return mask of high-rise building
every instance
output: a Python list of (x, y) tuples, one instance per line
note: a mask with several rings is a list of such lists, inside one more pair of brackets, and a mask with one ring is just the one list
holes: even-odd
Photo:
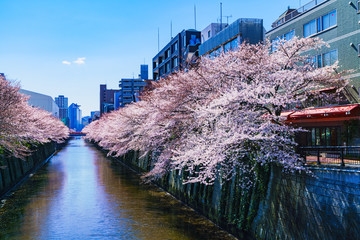
[(106, 113), (114, 110), (115, 109), (114, 105), (115, 101), (115, 93), (120, 92), (120, 90), (114, 89), (107, 89), (107, 88), (106, 84), (101, 84), (100, 87), (100, 115), (103, 115), (101, 114)]
[(63, 95), (59, 95), (58, 97), (55, 97), (55, 103), (58, 105), (59, 109), (59, 119), (60, 119), (68, 126), (69, 126), (68, 123), (69, 119), (68, 121), (69, 116), (68, 111), (68, 98)]
[(152, 60), (153, 64), (153, 80), (157, 80), (161, 77), (165, 77), (173, 72), (181, 70), (186, 68), (189, 62), (193, 61), (198, 55), (198, 48), (201, 43), (201, 32), (196, 30), (183, 30), (170, 40), (170, 41), (164, 48), (160, 50)]
[(22, 89), (20, 89), (19, 92), (29, 97), (28, 102), (29, 105), (35, 107), (45, 110), (49, 112), (54, 116), (57, 118), (59, 118), (59, 108), (51, 96), (46, 95), (30, 91)]
[(80, 105), (73, 103), (69, 106), (69, 128), (76, 131), (80, 131), (82, 130), (81, 113)]

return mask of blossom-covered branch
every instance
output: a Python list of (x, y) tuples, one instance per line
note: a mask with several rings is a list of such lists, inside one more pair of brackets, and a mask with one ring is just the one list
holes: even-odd
[(51, 141), (60, 142), (64, 141), (68, 137), (69, 129), (59, 120), (54, 117), (49, 113), (43, 110), (29, 106), (27, 102), (27, 97), (19, 92), (19, 88), (17, 84), (12, 83), (0, 76), (0, 150), (17, 157), (22, 157), (30, 152), (30, 148), (33, 144), (44, 143)]
[(324, 42), (316, 38), (294, 39), (290, 41), (279, 41), (276, 52), (269, 53), (270, 43), (251, 45), (244, 43), (237, 50), (224, 53), (220, 56), (212, 59), (205, 57), (192, 69), (174, 74), (153, 84), (156, 88), (143, 94), (140, 101), (107, 115), (86, 127), (87, 137), (117, 156), (123, 155), (130, 150), (138, 150), (145, 153), (158, 152), (160, 156), (153, 160), (154, 165), (147, 177), (159, 177), (171, 170), (180, 169), (188, 173), (184, 182), (199, 182), (211, 185), (218, 176), (228, 179), (232, 177), (236, 169), (249, 170), (249, 161), (253, 165), (261, 165), (275, 162), (290, 171), (302, 169), (300, 157), (295, 152), (294, 134), (300, 130), (284, 124), (280, 113), (285, 109), (289, 109), (305, 101), (319, 89), (326, 87), (334, 87), (340, 91), (347, 83), (340, 74), (335, 72), (337, 64), (320, 68), (314, 67), (306, 53), (324, 46)]

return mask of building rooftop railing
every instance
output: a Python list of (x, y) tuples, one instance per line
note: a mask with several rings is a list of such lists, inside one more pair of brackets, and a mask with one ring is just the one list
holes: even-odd
[(328, 0), (314, 0), (310, 2), (295, 10), (287, 14), (283, 17), (274, 22), (271, 27), (274, 28), (275, 28), (285, 23), (299, 15), (304, 13), (308, 11), (318, 5)]

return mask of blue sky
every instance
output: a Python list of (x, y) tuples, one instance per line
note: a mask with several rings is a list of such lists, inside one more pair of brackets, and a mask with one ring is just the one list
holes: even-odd
[[(220, 15), (220, 1), (204, 0), (193, 1), (188, 0), (176, 1), (166, 0), (148, 1), (134, 0), (130, 1), (118, 0), (0, 0), (0, 72), (5, 73), (8, 79), (19, 81), (22, 88), (52, 96), (63, 95), (69, 97), (69, 104), (73, 102), (81, 105), (83, 116), (89, 115), (90, 111), (99, 109), (99, 84), (106, 83), (111, 88), (118, 88), (118, 83), (121, 78), (128, 78), (139, 74), (141, 64), (145, 63), (149, 65), (149, 76), (153, 75), (150, 68), (152, 57), (156, 55), (158, 46), (158, 27), (160, 31), (160, 49), (170, 40), (170, 22), (172, 22), (172, 31), (173, 35), (185, 29), (194, 29), (194, 5), (196, 5), (197, 27), (200, 31), (212, 22), (217, 22)], [(239, 0), (222, 0), (223, 16), (231, 16), (229, 23), (239, 18), (263, 18), (265, 29), (269, 30), (272, 22), (289, 7), (296, 8), (308, 2), (296, 0), (255, 0), (251, 1)], [(225, 17), (222, 22), (227, 22)]]

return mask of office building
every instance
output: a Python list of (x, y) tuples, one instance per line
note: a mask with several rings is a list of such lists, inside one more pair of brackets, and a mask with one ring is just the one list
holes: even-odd
[(59, 108), (59, 119), (60, 119), (68, 126), (69, 126), (68, 123), (69, 122), (68, 117), (69, 119), (68, 110), (68, 98), (63, 95), (59, 95), (58, 97), (55, 97), (55, 102)]
[(141, 65), (140, 67), (140, 71), (139, 78), (137, 79), (129, 79), (125, 78), (121, 79), (119, 84), (120, 90), (118, 93), (115, 93), (115, 109), (118, 109), (119, 107), (123, 107), (127, 104), (138, 101), (139, 100), (138, 96), (144, 89), (147, 84), (146, 80), (148, 80), (148, 65)]
[(80, 131), (82, 130), (81, 115), (80, 105), (73, 103), (69, 106), (69, 128), (75, 131)]
[(42, 109), (51, 113), (54, 117), (59, 118), (59, 108), (51, 96), (46, 95), (30, 91), (22, 89), (20, 89), (19, 92), (29, 97), (28, 102), (29, 105), (35, 107)]
[(161, 77), (164, 78), (168, 75), (174, 72), (185, 69), (191, 61), (193, 61), (198, 55), (198, 48), (201, 43), (201, 32), (196, 30), (183, 30), (170, 40), (170, 41), (165, 47), (160, 50), (152, 60), (153, 64), (152, 68), (153, 70), (153, 80), (159, 80)]
[(104, 114), (102, 113), (107, 113), (113, 111), (115, 108), (114, 104), (115, 102), (115, 93), (121, 92), (119, 91), (121, 90), (113, 89), (107, 89), (107, 88), (106, 84), (101, 84), (100, 87), (100, 115)]
[(199, 56), (206, 56), (215, 57), (219, 55), (223, 52), (226, 52), (239, 46), (244, 41), (251, 44), (255, 44), (259, 43), (263, 41), (265, 32), (262, 19), (257, 19), (242, 18), (238, 19), (228, 26), (223, 24), (212, 23), (204, 29), (201, 33), (203, 39), (207, 39), (199, 47)]
[(100, 111), (91, 111), (91, 115), (90, 118), (91, 116), (91, 121), (98, 120), (100, 117)]

